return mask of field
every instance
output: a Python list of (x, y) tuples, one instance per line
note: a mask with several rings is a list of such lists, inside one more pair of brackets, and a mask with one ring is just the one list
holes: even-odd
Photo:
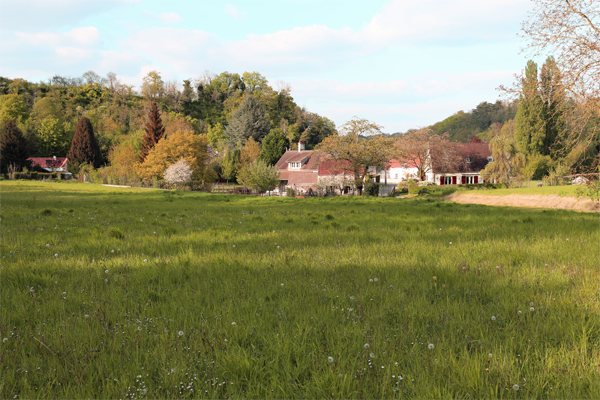
[(600, 238), (598, 215), (560, 210), (533, 210), (456, 204), (437, 199), (345, 198), (267, 198), (104, 187), (92, 184), (3, 181), (1, 187), (0, 395), (4, 398), (522, 398), (600, 398), (600, 274), (598, 259)]

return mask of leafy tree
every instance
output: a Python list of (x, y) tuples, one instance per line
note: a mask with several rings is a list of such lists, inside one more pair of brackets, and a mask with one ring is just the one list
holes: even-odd
[(210, 144), (214, 149), (218, 151), (222, 149), (225, 138), (225, 129), (221, 123), (218, 123), (213, 126), (209, 126), (207, 136)]
[(381, 134), (381, 126), (378, 125), (365, 119), (359, 119), (355, 118), (342, 125), (337, 135), (329, 136), (316, 147), (317, 150), (328, 155), (345, 169), (352, 172), (354, 176), (354, 183), (360, 194), (362, 191), (363, 183), (369, 173), (368, 169), (371, 165), (380, 168), (386, 165), (391, 157), (393, 146), (393, 139), (386, 137)]
[(159, 141), (150, 151), (143, 164), (138, 164), (137, 169), (140, 176), (145, 179), (150, 179), (154, 177), (163, 177), (166, 170), (169, 166), (177, 162), (183, 158), (193, 171), (192, 178), (198, 181), (212, 182), (215, 178), (211, 170), (206, 168), (208, 157), (208, 141), (205, 135), (196, 135), (190, 132), (176, 132)]
[(2, 126), (0, 136), (0, 156), (1, 166), (0, 170), (3, 172), (7, 172), (9, 166), (14, 166), (18, 170), (19, 170), (26, 165), (27, 161), (26, 143), (22, 133), (12, 119), (8, 119)]
[(108, 157), (113, 174), (119, 177), (135, 177), (137, 174), (135, 166), (138, 162), (138, 158), (139, 152), (131, 142), (125, 142), (113, 147), (109, 153)]
[(185, 159), (182, 159), (168, 167), (164, 174), (164, 178), (166, 182), (173, 183), (187, 183), (192, 181), (192, 176), (193, 172), (191, 168), (187, 163)]
[(33, 121), (35, 125), (39, 126), (45, 119), (52, 118), (61, 121), (63, 120), (61, 109), (57, 103), (56, 99), (49, 97), (45, 97), (38, 100), (33, 106), (30, 116)]
[(513, 138), (515, 122), (510, 120), (493, 139), (490, 143), (493, 161), (487, 164), (486, 168), (480, 173), (485, 180), (509, 185), (512, 177), (518, 175), (520, 170), (525, 166), (526, 160), (524, 155), (518, 152)]
[(152, 100), (163, 97), (165, 93), (164, 83), (159, 72), (155, 71), (151, 71), (143, 78), (142, 91), (142, 96), (146, 97), (147, 99)]
[(225, 131), (228, 147), (232, 148), (241, 144), (244, 144), (247, 139), (251, 138), (260, 143), (269, 132), (270, 128), (270, 123), (265, 114), (264, 106), (252, 95), (246, 95), (241, 105), (233, 112), (232, 119)]
[(71, 142), (69, 132), (65, 130), (65, 124), (62, 123), (57, 119), (52, 116), (41, 121), (41, 125), (39, 126), (38, 133), (39, 146), (38, 151), (42, 156), (64, 156), (70, 147)]
[(164, 135), (165, 129), (162, 124), (161, 117), (156, 102), (153, 102), (150, 110), (148, 114), (148, 119), (145, 128), (145, 135), (143, 139), (142, 150), (138, 161), (142, 164), (149, 153)]
[(22, 96), (18, 94), (8, 94), (6, 95), (0, 96), (0, 125), (2, 125), (9, 119), (10, 119), (17, 123), (27, 118), (27, 109)]
[(244, 146), (240, 149), (239, 163), (236, 167), (239, 171), (240, 169), (248, 166), (254, 162), (259, 158), (261, 150), (261, 145), (252, 138), (249, 138), (246, 142)]
[(279, 183), (279, 172), (276, 167), (267, 165), (268, 164), (261, 160), (256, 160), (251, 164), (244, 167), (238, 172), (238, 180), (247, 187), (254, 188), (257, 192), (262, 193), (273, 187), (277, 186)]
[(92, 125), (89, 119), (84, 116), (79, 121), (76, 127), (75, 134), (72, 141), (70, 149), (67, 155), (68, 160), (69, 170), (74, 173), (78, 173), (81, 166), (89, 164), (93, 165), (94, 168), (98, 168), (101, 163), (101, 156), (100, 149), (95, 137)]
[(264, 138), (259, 158), (264, 161), (269, 165), (275, 165), (277, 162), (286, 151), (288, 146), (288, 141), (284, 132), (280, 128), (276, 128), (271, 130), (269, 134)]
[(236, 166), (238, 157), (236, 157), (236, 151), (231, 150), (227, 148), (225, 151), (225, 154), (223, 158), (221, 167), (223, 168), (221, 173), (224, 179), (228, 180), (235, 180), (236, 176)]

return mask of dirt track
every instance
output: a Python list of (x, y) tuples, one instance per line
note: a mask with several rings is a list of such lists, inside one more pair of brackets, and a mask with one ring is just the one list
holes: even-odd
[(598, 205), (588, 199), (569, 197), (563, 197), (556, 195), (523, 195), (515, 194), (499, 196), (489, 195), (483, 195), (475, 193), (455, 193), (444, 198), (447, 200), (460, 203), (482, 204), (496, 206), (528, 207), (535, 208), (562, 209), (592, 212), (599, 212)]

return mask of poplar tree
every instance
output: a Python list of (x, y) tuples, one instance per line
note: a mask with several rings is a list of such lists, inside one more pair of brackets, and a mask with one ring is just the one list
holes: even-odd
[(91, 164), (94, 168), (98, 168), (101, 163), (101, 154), (99, 146), (94, 134), (92, 125), (89, 119), (84, 116), (78, 121), (70, 149), (67, 155), (68, 160), (69, 170), (74, 173), (78, 173), (81, 166), (85, 164)]
[(515, 120), (514, 138), (518, 151), (524, 154), (543, 154), (545, 134), (545, 115), (544, 104), (539, 89), (537, 64), (530, 60), (527, 64), (525, 71), (525, 76), (522, 80), (522, 94), (519, 101), (519, 106)]
[(0, 137), (0, 151), (1, 171), (6, 172), (8, 167), (12, 165), (19, 169), (26, 165), (27, 160), (26, 145), (25, 140), (20, 130), (12, 119), (7, 119), (5, 123), (2, 126)]
[(145, 135), (143, 139), (142, 149), (139, 158), (139, 164), (143, 163), (150, 151), (158, 142), (163, 136), (165, 131), (156, 102), (153, 102), (148, 115), (148, 120), (145, 127)]

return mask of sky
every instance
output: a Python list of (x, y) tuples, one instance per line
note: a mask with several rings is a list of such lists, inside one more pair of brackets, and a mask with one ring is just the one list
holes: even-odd
[(175, 0), (163, 1), (117, 0), (0, 0), (0, 76), (25, 79), (32, 82), (46, 81), (55, 75), (76, 77), (91, 69), (102, 76), (114, 71), (121, 81), (139, 88), (145, 75), (152, 70), (159, 71), (165, 81), (200, 77), (207, 71), (218, 74), (225, 71), (239, 73), (256, 71), (266, 77), (275, 90), (283, 83), (290, 86), (297, 104), (332, 120), (339, 126), (355, 116), (373, 121), (384, 127), (383, 132), (400, 132), (433, 124), (461, 110), (469, 111), (484, 101), (492, 102), (504, 98), (497, 88), (501, 85), (511, 86), (529, 57), (521, 52), (524, 43), (517, 33), (532, 7), (530, 0), (298, 0), (256, 1)]

